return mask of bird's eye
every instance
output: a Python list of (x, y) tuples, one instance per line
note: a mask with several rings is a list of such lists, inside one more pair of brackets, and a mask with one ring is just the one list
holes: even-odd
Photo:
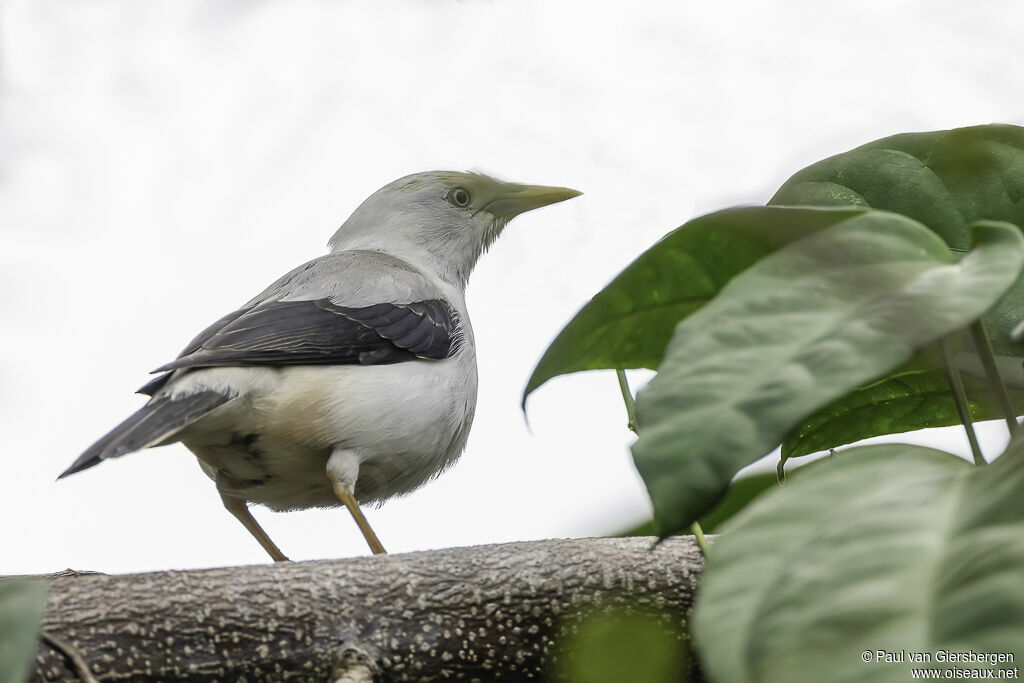
[(470, 196), (468, 191), (461, 187), (456, 187), (449, 193), (448, 198), (451, 204), (460, 208), (464, 208), (470, 204)]

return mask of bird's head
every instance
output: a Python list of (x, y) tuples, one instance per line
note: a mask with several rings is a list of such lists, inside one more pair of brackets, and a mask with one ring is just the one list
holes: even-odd
[(491, 245), (511, 219), (524, 212), (578, 196), (580, 192), (568, 188), (527, 185), (505, 182), (482, 174), (444, 171), (433, 171), (410, 175), (390, 183), (374, 193), (361, 204), (338, 230), (328, 243), (333, 251), (368, 249), (385, 252), (427, 265), (452, 282), (464, 285), (480, 255)]

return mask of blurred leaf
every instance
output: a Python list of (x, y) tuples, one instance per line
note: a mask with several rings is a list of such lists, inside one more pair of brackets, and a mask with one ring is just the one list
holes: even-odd
[[(969, 225), (979, 219), (1006, 221), (1024, 227), (1024, 128), (1007, 125), (985, 125), (937, 132), (901, 134), (881, 139), (813, 164), (792, 176), (771, 199), (770, 205), (857, 206), (887, 210), (911, 217), (933, 230), (955, 249), (966, 250), (970, 244)], [(1009, 333), (1024, 317), (1024, 279), (985, 318), (996, 352), (1024, 356), (1024, 345), (1010, 342)]]
[[(743, 682), (908, 681), (910, 664), (874, 662), (876, 650), (934, 653), (939, 648), (980, 653), (1013, 653), (1018, 663), (1024, 654), (1024, 457), (1020, 440), (991, 466), (975, 467), (943, 451), (904, 445), (872, 446), (848, 449), (835, 457), (808, 466), (799, 480), (763, 497), (733, 521), (717, 541), (703, 576), (694, 617), (695, 636), (703, 665), (714, 681)], [(997, 668), (961, 663), (959, 668)], [(871, 654), (869, 663), (860, 659), (865, 650)], [(924, 666), (942, 668), (941, 662)]]
[(907, 361), (915, 349), (976, 319), (1015, 281), (1024, 261), (1024, 238), (1013, 225), (983, 222), (973, 226), (977, 246), (956, 266), (947, 247), (927, 228), (903, 216), (871, 211), (848, 219), (776, 251), (730, 281), (715, 299), (678, 325), (657, 376), (640, 392), (637, 401), (638, 440), (633, 447), (634, 460), (650, 494), (661, 535), (685, 528), (717, 504), (736, 472), (771, 451), (794, 426), (821, 407)]
[(770, 472), (745, 477), (732, 482), (726, 494), (718, 505), (700, 520), (703, 531), (708, 534), (719, 533), (723, 525), (764, 493), (779, 486), (778, 479), (776, 473)]
[[(707, 534), (718, 533), (722, 525), (766, 491), (778, 485), (777, 475), (773, 472), (747, 476), (734, 480), (720, 503), (710, 512), (699, 521), (703, 530)], [(657, 529), (653, 520), (649, 520), (615, 536), (625, 537), (657, 535)], [(798, 472), (800, 467), (792, 472)]]
[(585, 617), (561, 643), (557, 679), (575, 683), (622, 683), (626, 681), (641, 683), (677, 683), (686, 679), (688, 661), (687, 648), (680, 629), (672, 627), (665, 618), (645, 612), (616, 611), (608, 613), (593, 613)]
[(0, 683), (22, 683), (26, 680), (37, 649), (37, 638), (46, 600), (47, 586), (44, 581), (4, 579), (0, 581)]
[(693, 219), (669, 234), (641, 255), (579, 311), (548, 347), (529, 380), (523, 395), (524, 407), (528, 395), (551, 378), (564, 374), (595, 369), (657, 368), (676, 324), (712, 299), (730, 279), (766, 255), (786, 244), (857, 214), (857, 210), (818, 211), (797, 209), (751, 207), (726, 210)]
[[(956, 425), (960, 422), (944, 370), (940, 368), (896, 375), (845, 395), (813, 414), (783, 441), (782, 460), (825, 450), (874, 436), (933, 427)], [(976, 421), (1001, 419), (1003, 415), (985, 380), (962, 373), (972, 418)], [(1024, 391), (1015, 390), (1008, 392), (1018, 413), (1024, 407)]]
[(613, 534), (616, 537), (630, 537), (651, 536), (656, 535), (657, 531), (655, 524), (653, 520), (648, 520), (624, 531), (620, 531)]

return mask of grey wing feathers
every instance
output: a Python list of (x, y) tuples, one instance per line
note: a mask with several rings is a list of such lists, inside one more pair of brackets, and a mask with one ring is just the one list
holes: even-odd
[(383, 303), (360, 307), (343, 306), (328, 299), (309, 300), (267, 301), (232, 318), (188, 353), (155, 371), (163, 372), (186, 368), (251, 365), (340, 364), (383, 364), (413, 360), (418, 358), (439, 360), (451, 355), (458, 349), (459, 321), (456, 311), (445, 300), (435, 299), (401, 304)]
[(65, 477), (93, 466), (106, 459), (120, 456), (138, 450), (160, 444), (181, 430), (221, 405), (233, 398), (215, 391), (203, 391), (178, 398), (163, 397), (152, 400), (87, 449), (59, 478)]
[(322, 256), (287, 273), (239, 310), (225, 316), (198, 335), (176, 359), (153, 372), (165, 372), (141, 388), (138, 392), (154, 396), (171, 379), (173, 371), (204, 367), (258, 365), (327, 364), (382, 364), (424, 359), (442, 359), (453, 355), (460, 346), (462, 336), (458, 314), (429, 280), (413, 266), (393, 256), (373, 251), (345, 251)]

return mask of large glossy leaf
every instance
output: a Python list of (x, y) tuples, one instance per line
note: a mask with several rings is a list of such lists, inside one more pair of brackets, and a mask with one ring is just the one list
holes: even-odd
[(657, 368), (676, 324), (715, 296), (726, 282), (765, 255), (786, 244), (857, 214), (860, 210), (835, 210), (831, 212), (796, 209), (751, 207), (726, 210), (693, 219), (669, 234), (641, 255), (579, 311), (548, 347), (530, 378), (523, 395), (523, 404), (531, 392), (555, 376), (586, 370), (600, 369)]
[[(813, 453), (874, 436), (934, 427), (955, 425), (960, 423), (944, 369), (934, 368), (899, 374), (849, 393), (813, 414), (784, 440), (782, 450), (782, 460)], [(962, 374), (971, 414), (975, 421), (1003, 418), (1002, 412), (986, 380)], [(1009, 391), (1014, 407), (1024, 408), (1024, 391)]]
[(821, 206), (854, 205), (893, 211), (913, 218), (933, 229), (952, 247), (966, 250), (970, 244), (969, 224), (982, 219), (1024, 223), (1024, 134), (1024, 128), (1008, 125), (986, 125), (944, 131), (900, 134), (880, 139), (816, 163), (793, 175), (769, 202), (774, 205), (810, 205)]
[(730, 281), (713, 301), (678, 324), (657, 375), (637, 396), (638, 441), (633, 446), (634, 460), (652, 498), (659, 531), (665, 535), (686, 527), (714, 506), (737, 471), (771, 451), (793, 427), (826, 404), (908, 361), (915, 349), (976, 319), (1015, 281), (1024, 261), (1024, 238), (1013, 225), (983, 222), (974, 225), (976, 247), (957, 264), (941, 239), (919, 223), (895, 214), (871, 212), (847, 219), (774, 252)]
[[(931, 228), (955, 249), (965, 250), (970, 243), (969, 224), (980, 219), (1005, 221), (1024, 227), (1024, 128), (1007, 125), (986, 125), (936, 132), (901, 134), (881, 139), (813, 164), (792, 176), (769, 201), (770, 205), (860, 206), (886, 210), (909, 216)], [(1024, 318), (1024, 283), (1023, 279), (986, 318), (996, 352), (1024, 356), (1024, 344), (1012, 343), (1009, 332)]]
[[(935, 231), (954, 249), (965, 250), (969, 242), (968, 225), (977, 218), (1004, 220), (1024, 227), (1024, 128), (1005, 125), (988, 125), (937, 132), (902, 134), (881, 139), (821, 161), (798, 172), (784, 184), (771, 200), (771, 205), (861, 206), (888, 210), (912, 217)], [(957, 424), (959, 420), (949, 398), (944, 371), (937, 362), (929, 368), (916, 367), (909, 378), (906, 372), (840, 399), (806, 421), (784, 442), (783, 457), (792, 457), (884, 434)], [(1010, 331), (1024, 316), (1024, 279), (1020, 279), (984, 319), (995, 349), (1005, 359), (1024, 356), (1024, 345), (1010, 340)], [(985, 385), (972, 382), (972, 416), (979, 421), (1002, 417)], [(1019, 395), (1013, 403), (1019, 412), (1024, 411), (1024, 401)]]
[(45, 582), (8, 579), (0, 579), (0, 683), (21, 683), (27, 679), (29, 668), (36, 652), (36, 642), (46, 600), (47, 588)]
[[(732, 683), (818, 683), (822, 681), (911, 681), (910, 667), (947, 667), (934, 661), (936, 651), (1014, 654), (1018, 667), (1024, 652), (1024, 454), (1019, 442), (991, 466), (975, 468), (945, 452), (905, 445), (870, 446), (850, 449), (837, 456), (809, 466), (798, 480), (761, 498), (733, 521), (715, 544), (704, 575), (695, 613), (695, 634), (703, 665), (711, 680)], [(927, 652), (934, 660), (926, 665), (877, 661), (879, 649), (894, 653)], [(999, 669), (986, 663), (959, 663), (958, 669)]]

